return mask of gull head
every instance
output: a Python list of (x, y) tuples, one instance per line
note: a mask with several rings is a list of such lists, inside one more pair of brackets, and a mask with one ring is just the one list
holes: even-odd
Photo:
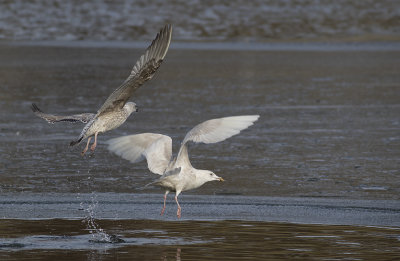
[(124, 109), (128, 112), (129, 116), (132, 112), (138, 112), (138, 108), (136, 104), (133, 102), (128, 102), (124, 105)]
[(201, 179), (202, 182), (203, 180), (203, 184), (210, 181), (225, 181), (224, 179), (218, 176), (214, 173), (211, 171), (206, 170), (202, 170), (202, 171), (198, 173), (197, 178)]

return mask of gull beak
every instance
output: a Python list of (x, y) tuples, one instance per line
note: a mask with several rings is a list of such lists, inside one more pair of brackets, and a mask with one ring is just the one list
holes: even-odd
[(222, 182), (226, 181), (222, 178), (220, 177), (219, 177), (219, 181)]

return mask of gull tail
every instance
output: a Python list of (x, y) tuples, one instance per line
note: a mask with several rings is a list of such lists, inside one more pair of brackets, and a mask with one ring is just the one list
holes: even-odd
[(36, 113), (36, 112), (43, 113), (43, 111), (34, 103), (32, 103), (31, 106), (31, 110)]
[(86, 124), (77, 140), (74, 140), (70, 142), (70, 146), (73, 146), (78, 144), (85, 138), (91, 135), (86, 135), (86, 134), (88, 130), (92, 125), (96, 119), (96, 116), (95, 116)]
[(149, 187), (155, 186), (159, 185), (160, 179), (158, 179), (141, 187), (137, 188), (137, 190), (143, 190), (148, 188)]
[(155, 181), (150, 183), (149, 183), (139, 189), (145, 189), (152, 186), (156, 185), (156, 184), (158, 180)]
[(76, 140), (74, 140), (70, 142), (70, 146), (73, 146), (80, 143), (83, 139), (83, 136), (80, 137)]
[(138, 190), (138, 191), (147, 189), (147, 188), (152, 186), (152, 184), (153, 186), (155, 182), (150, 182), (152, 183), (149, 183), (143, 186), (132, 189), (134, 190)]

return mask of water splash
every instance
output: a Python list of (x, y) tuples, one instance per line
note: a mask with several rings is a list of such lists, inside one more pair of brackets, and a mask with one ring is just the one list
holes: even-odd
[(125, 241), (116, 235), (111, 235), (109, 234), (96, 223), (96, 217), (95, 219), (96, 211), (97, 207), (98, 209), (98, 204), (97, 195), (93, 193), (92, 194), (91, 199), (91, 203), (86, 207), (82, 206), (85, 204), (82, 201), (80, 204), (81, 208), (85, 210), (86, 214), (86, 215), (83, 221), (86, 225), (88, 230), (91, 235), (91, 240), (90, 238), (89, 242), (96, 243), (121, 243), (125, 242)]

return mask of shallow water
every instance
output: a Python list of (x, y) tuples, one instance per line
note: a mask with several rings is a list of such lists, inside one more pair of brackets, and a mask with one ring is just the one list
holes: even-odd
[[(210, 221), (225, 220), (238, 220), (272, 222), (285, 222), (311, 224), (346, 225), (390, 227), (400, 227), (400, 202), (396, 200), (362, 200), (331, 198), (307, 197), (284, 197), (213, 195), (189, 195), (185, 193), (180, 198), (180, 204), (182, 208), (182, 220), (206, 220)], [(73, 194), (69, 193), (3, 193), (0, 201), (1, 219), (50, 219), (54, 218), (81, 219), (85, 221), (90, 229), (97, 231), (97, 226), (92, 221), (99, 219), (131, 219), (135, 220), (150, 219), (162, 221), (176, 221), (176, 204), (172, 196), (168, 197), (165, 215), (160, 216), (163, 200), (163, 194), (140, 193), (136, 191), (132, 193), (101, 193), (95, 192), (86, 194), (82, 193)]]
[[(106, 48), (3, 45), (0, 49), (0, 154), (0, 165), (2, 169), (0, 192), (18, 191), (74, 193), (107, 192), (130, 192), (147, 184), (156, 177), (147, 170), (145, 162), (134, 165), (109, 153), (104, 143), (107, 139), (133, 133), (154, 132), (169, 135), (173, 138), (175, 151), (187, 131), (196, 124), (211, 118), (245, 114), (261, 114), (259, 121), (241, 134), (221, 143), (209, 145), (194, 145), (189, 148), (194, 167), (213, 170), (229, 182), (211, 183), (192, 193), (232, 195), (343, 197), (357, 199), (400, 199), (400, 183), (398, 177), (400, 166), (400, 102), (399, 82), (400, 52), (396, 51), (318, 51), (228, 51), (171, 49), (155, 78), (137, 91), (132, 99), (138, 104), (140, 112), (129, 118), (124, 125), (99, 137), (99, 145), (95, 153), (82, 158), (79, 153), (82, 147), (69, 148), (68, 143), (78, 136), (83, 126), (79, 124), (48, 124), (31, 113), (29, 106), (34, 101), (44, 112), (61, 113), (95, 112), (106, 97), (126, 78), (140, 51), (126, 48)], [(159, 193), (158, 188), (144, 191)]]
[(260, 260), (289, 259), (293, 258), (319, 260), (392, 260), (400, 256), (399, 229), (369, 227), (306, 225), (236, 221), (221, 221), (217, 222), (205, 221), (164, 222), (147, 220), (99, 220), (98, 223), (110, 233), (117, 235), (126, 242), (119, 243), (102, 243), (90, 241), (91, 237), (85, 230), (85, 224), (79, 220), (70, 220), (53, 219), (49, 220), (2, 220), (0, 234), (0, 259), (5, 260), (37, 259), (44, 260), (156, 260), (221, 260)]
[[(340, 259), (361, 260), (391, 260), (399, 257), (399, 207), (397, 201), (400, 197), (399, 162), (400, 135), (399, 48), (368, 48), (357, 52), (353, 46), (339, 45), (327, 50), (311, 46), (272, 50), (242, 46), (238, 49), (172, 47), (155, 78), (137, 91), (132, 99), (138, 104), (140, 111), (119, 128), (99, 136), (99, 145), (94, 154), (80, 157), (81, 147), (69, 149), (68, 142), (78, 136), (83, 126), (78, 124), (48, 124), (31, 113), (29, 106), (34, 101), (46, 112), (59, 113), (95, 112), (111, 91), (125, 79), (141, 51), (117, 45), (90, 47), (90, 43), (81, 45), (47, 44), (0, 44), (0, 186), (1, 200), (0, 259), (9, 260), (72, 260), (125, 260), (180, 260), (289, 259), (293, 258), (324, 260)], [(159, 217), (163, 191), (152, 188), (138, 190), (156, 177), (147, 170), (145, 163), (133, 165), (107, 152), (105, 143), (107, 139), (133, 133), (156, 132), (173, 136), (175, 150), (187, 131), (196, 124), (211, 118), (241, 114), (261, 114), (259, 121), (244, 132), (222, 143), (190, 146), (190, 154), (194, 167), (213, 170), (228, 181), (223, 183), (211, 183), (180, 196), (183, 207), (183, 220), (178, 222), (175, 216), (176, 207), (171, 196), (165, 217)], [(117, 244), (98, 243), (97, 232), (88, 224), (89, 217), (108, 235), (116, 235), (126, 242)], [(87, 194), (98, 199), (98, 203), (88, 201)], [(95, 212), (85, 211), (91, 206), (96, 206)]]

